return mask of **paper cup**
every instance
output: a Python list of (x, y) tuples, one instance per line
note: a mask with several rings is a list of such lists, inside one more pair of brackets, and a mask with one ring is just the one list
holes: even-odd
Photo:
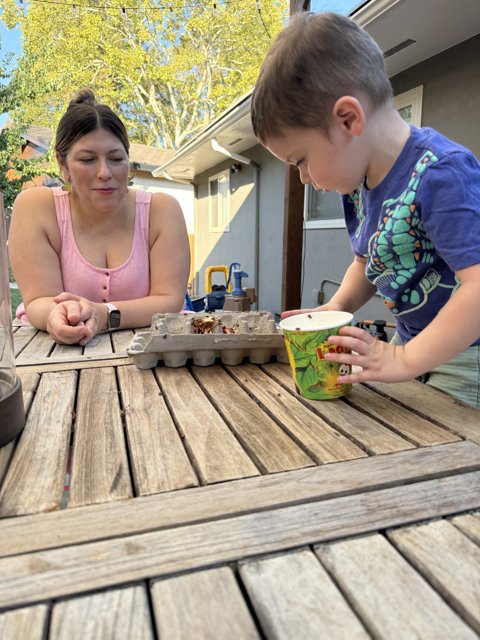
[(320, 311), (295, 315), (281, 321), (279, 326), (282, 329), (293, 377), (298, 393), (307, 399), (323, 400), (336, 398), (344, 395), (351, 389), (351, 385), (339, 384), (337, 380), (339, 375), (351, 373), (351, 366), (326, 360), (324, 356), (328, 352), (348, 352), (349, 350), (339, 346), (330, 344), (327, 340), (329, 336), (338, 334), (338, 330), (342, 327), (351, 324), (353, 317), (350, 313), (338, 311)]

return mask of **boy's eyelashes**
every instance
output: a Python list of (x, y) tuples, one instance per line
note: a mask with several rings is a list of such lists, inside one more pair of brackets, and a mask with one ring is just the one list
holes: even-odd
[(305, 158), (301, 157), (303, 158), (298, 159), (294, 164), (294, 166), (298, 169), (300, 165), (304, 162)]

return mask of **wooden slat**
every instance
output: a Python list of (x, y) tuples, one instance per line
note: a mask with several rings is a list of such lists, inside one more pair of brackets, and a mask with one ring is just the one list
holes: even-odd
[(89, 342), (85, 345), (84, 352), (85, 356), (102, 355), (109, 354), (113, 353), (113, 349), (110, 336), (110, 333), (105, 333), (101, 334), (98, 334)]
[(51, 358), (55, 359), (58, 358), (70, 359), (70, 361), (79, 357), (83, 355), (83, 347), (79, 345), (70, 345), (56, 344), (51, 354)]
[(36, 606), (0, 613), (0, 637), (3, 640), (44, 640), (48, 609), (47, 605), (38, 605)]
[(126, 349), (130, 344), (135, 334), (134, 330), (123, 330), (121, 331), (113, 331), (111, 335), (115, 353), (126, 355)]
[(455, 640), (472, 640), (477, 636), (411, 566), (388, 542), (383, 536), (376, 534), (364, 537), (317, 546), (315, 552), (333, 577), (374, 638), (383, 638), (387, 639), (400, 637), (404, 640), (423, 638), (455, 638)]
[(230, 640), (234, 639), (251, 640), (260, 638), (231, 569), (226, 567), (193, 573), (154, 582), (151, 588), (152, 600), (159, 636), (163, 640), (184, 640), (201, 639)]
[(365, 452), (334, 429), (323, 420), (311, 412), (300, 402), (289, 393), (270, 379), (259, 368), (252, 365), (244, 365), (240, 369), (233, 367), (226, 368), (230, 374), (259, 401), (283, 426), (308, 452), (319, 463), (350, 459), (367, 456)]
[(476, 513), (468, 514), (460, 516), (455, 517), (451, 519), (452, 523), (473, 541), (480, 545), (480, 513)]
[(40, 375), (36, 373), (28, 373), (20, 369), (16, 371), (22, 383), (22, 391), (24, 407), (25, 411), (28, 412), (30, 408), (32, 402), (37, 388), (40, 381)]
[(17, 372), (28, 373), (40, 373), (98, 368), (110, 367), (115, 366), (115, 367), (132, 365), (132, 357), (124, 357), (120, 354), (107, 354), (105, 355), (79, 356), (78, 359), (62, 358), (30, 359), (23, 363), (17, 364)]
[(428, 419), (449, 429), (454, 433), (480, 444), (480, 411), (457, 400), (453, 397), (429, 386), (416, 381), (390, 384), (382, 383), (368, 383), (368, 386), (399, 402), (411, 410)]
[(432, 423), (422, 418), (415, 413), (393, 402), (389, 399), (361, 385), (354, 385), (346, 400), (350, 404), (358, 409), (362, 409), (375, 418), (393, 427), (396, 432), (418, 445), (423, 446), (430, 446), (459, 440), (460, 438), (451, 432)]
[(16, 363), (20, 364), (27, 361), (33, 357), (45, 357), (49, 355), (54, 345), (53, 341), (48, 334), (42, 331), (38, 331), (35, 336), (31, 339), (16, 359)]
[(244, 563), (239, 567), (240, 575), (262, 627), (265, 637), (286, 640), (297, 638), (304, 640), (317, 640), (321, 638), (340, 640), (366, 639), (370, 637), (340, 592), (312, 552), (308, 551), (297, 552)]
[(235, 484), (225, 483), (131, 500), (77, 508), (61, 512), (42, 514), (41, 518), (30, 516), (0, 520), (0, 556), (10, 555), (108, 538), (114, 535), (131, 535), (176, 525), (181, 525), (248, 513), (257, 510), (288, 506), (314, 500), (321, 500), (394, 486), (403, 486), (422, 479), (426, 480), (480, 469), (480, 448), (472, 443), (461, 442), (371, 458), (351, 461), (235, 481)]
[(68, 506), (77, 506), (132, 497), (132, 492), (117, 387), (113, 367), (103, 369), (85, 370), (80, 373), (74, 438), (73, 459)]
[(29, 325), (22, 325), (15, 333), (13, 337), (14, 341), (14, 348), (16, 357), (20, 353), (33, 338), (37, 334), (37, 330), (33, 326)]
[(49, 640), (102, 640), (106, 639), (123, 640), (153, 640), (154, 636), (145, 586), (136, 586), (126, 588), (107, 591), (65, 601), (54, 604), (50, 627)]
[(192, 371), (196, 379), (207, 392), (212, 400), (255, 463), (264, 472), (270, 473), (300, 468), (313, 465), (313, 461), (258, 405), (240, 386), (219, 366), (193, 367)]
[[(19, 372), (19, 377), (21, 380), (23, 401), (25, 413), (28, 413), (36, 389), (40, 380), (40, 376), (37, 374), (29, 374), (25, 375)], [(0, 449), (0, 485), (5, 474), (14, 451), (17, 438), (15, 440), (1, 448)]]
[(190, 457), (194, 462), (196, 471), (202, 483), (210, 483), (255, 475), (259, 473), (225, 423), (216, 412), (202, 391), (185, 368), (176, 369), (165, 367), (156, 367), (155, 373), (174, 415), (181, 434), (185, 436), (185, 445), (188, 449)]
[(98, 542), (31, 553), (0, 559), (0, 607), (29, 604), (41, 599), (52, 598), (116, 585), (137, 580), (221, 564), (260, 554), (291, 549), (305, 545), (400, 525), (480, 507), (480, 495), (477, 490), (480, 472), (477, 472), (369, 492), (360, 498), (356, 495), (260, 512), (197, 524)]
[(13, 459), (6, 474), (0, 493), (0, 515), (17, 515), (58, 509), (62, 499), (68, 447), (70, 436), (77, 374), (73, 372), (43, 374), (24, 429), (17, 445)]
[[(480, 548), (449, 522), (444, 519), (424, 525), (406, 528), (389, 532), (388, 536), (393, 542), (417, 569), (422, 572), (435, 587), (446, 601), (480, 634)], [(480, 496), (480, 478), (474, 488)]]
[(162, 397), (152, 371), (139, 370), (134, 365), (118, 369), (118, 375), (122, 396), (136, 495), (145, 495), (198, 485), (198, 481), (194, 473), (168, 410)]
[[(303, 399), (302, 402), (318, 415), (371, 454), (376, 455), (414, 448), (414, 445), (363, 413), (351, 407), (342, 400), (318, 401)], [(285, 365), (277, 363), (272, 363), (262, 367), (269, 375), (295, 393), (289, 365)]]

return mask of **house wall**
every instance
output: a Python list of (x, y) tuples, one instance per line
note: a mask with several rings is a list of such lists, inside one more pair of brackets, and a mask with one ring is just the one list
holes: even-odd
[(177, 199), (182, 209), (186, 223), (189, 235), (194, 235), (194, 185), (153, 178), (150, 173), (133, 171), (133, 188), (141, 188), (150, 192), (162, 192), (170, 195)]
[[(232, 160), (223, 160), (210, 170), (196, 177), (195, 244), (195, 293), (202, 296), (205, 292), (205, 267), (223, 265), (228, 266), (233, 262), (240, 262), (244, 271), (250, 275), (241, 282), (244, 287), (255, 287), (258, 298), (258, 307), (276, 313), (280, 312), (281, 296), (281, 278), (283, 227), (283, 188), (279, 190), (278, 186), (284, 183), (284, 166), (258, 145), (241, 154), (254, 161), (255, 165), (242, 165), (242, 170), (230, 174), (230, 232), (209, 232), (208, 178), (232, 167)], [(224, 275), (213, 273), (212, 284), (224, 284)], [(258, 270), (256, 263), (256, 236), (259, 240), (259, 253)], [(258, 210), (262, 214), (257, 216), (257, 196), (258, 200)]]
[[(480, 36), (479, 35), (406, 70), (391, 79), (395, 94), (403, 93), (423, 83), (423, 96), (422, 125), (433, 127), (472, 150), (476, 155), (480, 157), (480, 128), (478, 124), (478, 107), (480, 101)], [(302, 299), (302, 308), (312, 307), (317, 304), (313, 291), (320, 289), (325, 279), (339, 282), (352, 258), (350, 247), (345, 229), (307, 230), (305, 234), (305, 252)], [(355, 315), (357, 319), (371, 319), (382, 318), (390, 321), (391, 315), (384, 308), (380, 298), (376, 297)], [(339, 286), (331, 282), (324, 282), (323, 287), (327, 301)]]

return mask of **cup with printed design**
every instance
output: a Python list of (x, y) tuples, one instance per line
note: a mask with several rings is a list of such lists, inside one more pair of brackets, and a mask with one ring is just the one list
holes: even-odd
[(325, 354), (329, 352), (350, 352), (346, 348), (328, 343), (328, 336), (337, 335), (341, 327), (351, 325), (354, 316), (347, 312), (325, 310), (295, 315), (282, 320), (279, 325), (282, 330), (294, 381), (298, 393), (305, 398), (317, 400), (326, 400), (340, 397), (346, 394), (351, 388), (351, 384), (342, 384), (338, 382), (339, 375), (345, 375), (350, 373), (351, 365), (341, 364), (325, 359)]

